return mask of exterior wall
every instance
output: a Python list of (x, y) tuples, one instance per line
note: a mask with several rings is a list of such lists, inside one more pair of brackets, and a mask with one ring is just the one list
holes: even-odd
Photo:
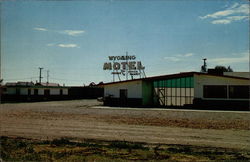
[[(228, 78), (220, 76), (215, 76), (203, 75), (199, 75), (195, 74), (194, 77), (194, 89), (195, 89), (194, 93), (194, 97), (206, 100), (203, 95), (203, 89), (204, 85), (227, 85), (225, 86), (234, 85), (248, 85), (249, 87), (250, 83), (249, 80), (238, 79), (234, 78)], [(227, 98), (223, 100), (229, 100), (228, 98)], [(213, 99), (217, 100), (216, 98)], [(217, 99), (220, 100), (222, 99)], [(231, 100), (233, 99), (229, 99)]]
[(33, 88), (29, 88), (31, 89), (31, 95), (34, 95), (34, 89)]
[(69, 89), (65, 88), (63, 90), (63, 95), (68, 95), (68, 90)]
[(107, 85), (104, 86), (104, 97), (109, 97), (110, 95), (115, 98), (120, 98), (120, 89), (127, 89), (128, 91), (128, 98), (142, 98), (142, 81), (129, 81), (131, 82), (126, 82)]

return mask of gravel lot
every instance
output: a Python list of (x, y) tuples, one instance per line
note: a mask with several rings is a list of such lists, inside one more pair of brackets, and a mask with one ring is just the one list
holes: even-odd
[(210, 111), (189, 110), (141, 108), (116, 108), (104, 107), (101, 103), (94, 100), (77, 100), (73, 101), (60, 101), (46, 102), (28, 103), (0, 104), (0, 110), (1, 136), (18, 136), (35, 139), (50, 139), (63, 137), (67, 137), (75, 139), (123, 140), (130, 141), (154, 143), (175, 144), (182, 144), (231, 148), (250, 150), (250, 112)]

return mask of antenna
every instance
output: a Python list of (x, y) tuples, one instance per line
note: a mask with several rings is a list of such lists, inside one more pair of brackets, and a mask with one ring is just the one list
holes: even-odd
[(203, 59), (204, 63), (201, 67), (201, 72), (207, 72), (207, 66), (206, 62), (207, 58), (205, 58)]
[(49, 70), (47, 70), (47, 85), (49, 82)]
[(39, 72), (40, 70), (39, 75), (39, 82), (41, 85), (41, 79), (44, 77), (41, 76), (42, 72), (42, 69), (44, 68), (39, 67)]

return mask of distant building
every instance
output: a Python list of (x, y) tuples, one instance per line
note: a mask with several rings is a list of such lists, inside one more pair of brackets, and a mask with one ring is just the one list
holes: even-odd
[(210, 108), (219, 109), (248, 110), (249, 110), (249, 91), (250, 81), (246, 74), (238, 76), (236, 73), (228, 73), (225, 75), (214, 75), (206, 73), (190, 72), (185, 73), (180, 73), (176, 74), (152, 77), (132, 80), (108, 83), (104, 84), (104, 104), (114, 106), (143, 106), (166, 107), (178, 107), (182, 106), (187, 107), (194, 107), (202, 109)]
[(14, 101), (12, 102), (21, 101), (33, 101), (52, 100), (58, 100), (65, 99), (68, 95), (68, 87), (62, 86), (56, 83), (39, 83), (35, 84), (32, 82), (18, 82), (14, 83), (6, 83), (3, 87), (3, 93), (2, 100), (5, 101)]
[(103, 88), (101, 84), (88, 86), (83, 86), (71, 87), (61, 86), (57, 83), (38, 83), (34, 84), (33, 82), (14, 82), (12, 83), (6, 83), (3, 87), (2, 85), (1, 89), (3, 92), (1, 97), (1, 101), (4, 102), (18, 102), (41, 101), (62, 100), (87, 99), (96, 99), (103, 96)]

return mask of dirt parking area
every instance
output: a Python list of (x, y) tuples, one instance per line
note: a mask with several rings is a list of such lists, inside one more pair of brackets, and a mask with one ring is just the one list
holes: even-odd
[(0, 104), (0, 110), (1, 136), (18, 136), (35, 139), (51, 139), (65, 137), (76, 139), (118, 140), (137, 142), (190, 145), (218, 147), (250, 150), (250, 112), (212, 111), (170, 109), (138, 108), (116, 108), (104, 107), (101, 103), (94, 100), (76, 100), (74, 101), (60, 101), (46, 102), (28, 103)]

